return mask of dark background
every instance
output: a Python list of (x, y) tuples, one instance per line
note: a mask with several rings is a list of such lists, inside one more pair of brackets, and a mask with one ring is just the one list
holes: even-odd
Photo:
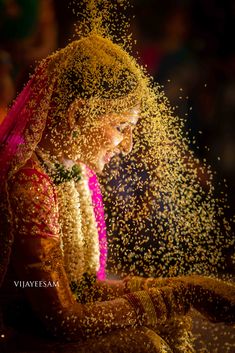
[(213, 168), (218, 174), (218, 182), (227, 179), (229, 187), (229, 202), (234, 212), (235, 206), (235, 135), (234, 130), (235, 108), (235, 62), (233, 34), (235, 5), (234, 1), (193, 0), (189, 1), (144, 1), (138, 0), (135, 5), (137, 15), (135, 23), (136, 34), (138, 39), (141, 62), (147, 65), (149, 71), (154, 77), (156, 81), (164, 85), (165, 91), (172, 104), (176, 107), (176, 113), (187, 118), (187, 126), (190, 130), (191, 139), (194, 135), (197, 143), (192, 145), (198, 156), (202, 159), (206, 157)]

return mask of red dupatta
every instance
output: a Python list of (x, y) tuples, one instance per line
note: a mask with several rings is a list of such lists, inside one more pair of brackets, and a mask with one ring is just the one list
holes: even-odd
[(0, 222), (0, 284), (2, 283), (9, 261), (13, 236), (10, 228), (12, 216), (9, 206), (8, 193), (8, 179), (21, 168), (31, 156), (40, 140), (45, 127), (50, 105), (52, 91), (54, 83), (49, 81), (47, 74), (48, 60), (43, 61), (16, 100), (11, 109), (0, 126), (0, 211), (1, 215)]

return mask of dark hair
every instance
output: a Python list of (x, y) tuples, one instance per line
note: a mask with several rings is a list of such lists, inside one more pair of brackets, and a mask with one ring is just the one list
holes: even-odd
[(99, 69), (99, 76), (85, 82), (87, 80), (87, 76), (80, 71), (78, 72), (74, 69), (66, 70), (62, 73), (61, 82), (60, 84), (63, 85), (63, 92), (66, 96), (67, 104), (71, 103), (75, 98), (80, 97), (86, 99), (93, 97), (98, 97), (104, 99), (116, 99), (124, 97), (135, 90), (137, 86), (137, 81), (133, 73), (132, 73), (127, 69), (121, 69), (116, 76), (117, 76), (117, 79), (112, 79), (112, 70), (109, 68), (104, 68), (102, 65)]
[(51, 72), (55, 77), (56, 85), (53, 94), (53, 99), (55, 103), (55, 118), (63, 115), (69, 107), (76, 99), (92, 101), (89, 109), (95, 110), (98, 114), (113, 111), (120, 112), (129, 107), (135, 105), (135, 102), (140, 100), (143, 94), (142, 85), (142, 74), (140, 68), (134, 59), (122, 48), (109, 40), (96, 35), (90, 35), (90, 36), (71, 43), (65, 48), (54, 55), (51, 60), (54, 66)]

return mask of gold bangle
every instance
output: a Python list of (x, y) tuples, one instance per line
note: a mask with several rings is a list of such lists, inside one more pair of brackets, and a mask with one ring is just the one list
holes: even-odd
[(156, 314), (158, 318), (161, 323), (166, 322), (167, 318), (167, 309), (166, 304), (162, 295), (162, 291), (159, 289), (153, 288), (148, 291), (149, 294), (154, 306)]
[(138, 317), (139, 317), (142, 324), (151, 326), (155, 326), (158, 320), (156, 313), (156, 311), (150, 296), (148, 292), (144, 291), (136, 291), (138, 292), (134, 292), (127, 294), (124, 296), (129, 302), (135, 310)]
[(150, 326), (155, 326), (157, 323), (158, 319), (157, 317), (155, 308), (150, 296), (149, 296), (148, 292), (144, 291), (140, 291), (135, 293), (139, 300), (144, 310), (147, 320), (147, 325)]
[(145, 282), (145, 279), (139, 276), (134, 276), (132, 277), (131, 277), (124, 279), (124, 282), (126, 282), (126, 292), (136, 292), (142, 290)]

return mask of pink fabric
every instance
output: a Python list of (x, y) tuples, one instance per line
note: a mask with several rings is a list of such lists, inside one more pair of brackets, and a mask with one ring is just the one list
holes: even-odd
[[(11, 220), (11, 214), (9, 210), (9, 203), (7, 191), (7, 180), (10, 172), (14, 172), (29, 159), (32, 154), (35, 147), (40, 139), (41, 134), (43, 130), (46, 119), (46, 112), (42, 119), (39, 112), (35, 115), (34, 113), (47, 96), (49, 100), (51, 95), (45, 93), (42, 87), (49, 87), (45, 84), (46, 80), (46, 61), (38, 68), (33, 76), (19, 95), (10, 111), (4, 119), (0, 126), (0, 213), (1, 211), (0, 223), (0, 286), (3, 280), (10, 260), (11, 246), (13, 242), (13, 234), (10, 226)], [(29, 144), (30, 132), (36, 127), (38, 133), (34, 135)], [(34, 102), (34, 112), (31, 108), (30, 102)], [(28, 141), (26, 142), (28, 136)]]
[(43, 98), (43, 92), (35, 97), (35, 93), (34, 93), (32, 88), (36, 85), (38, 85), (38, 79), (41, 76), (43, 68), (39, 67), (37, 71), (29, 81), (20, 94), (16, 100), (14, 104), (0, 126), (0, 190), (3, 185), (7, 177), (8, 172), (12, 161), (17, 153), (18, 149), (20, 145), (24, 144), (25, 140), (24, 134), (27, 127), (31, 125), (32, 112), (28, 107), (27, 109), (27, 104), (33, 96), (34, 99), (37, 106)]
[(97, 273), (97, 278), (100, 280), (104, 280), (106, 277), (106, 271), (107, 249), (107, 242), (106, 229), (104, 211), (102, 196), (98, 179), (95, 173), (92, 171), (86, 166), (87, 171), (89, 176), (88, 183), (91, 193), (92, 197), (92, 201), (94, 209), (98, 230), (99, 237), (100, 259), (100, 265), (99, 269)]
[(25, 87), (22, 92), (18, 97), (15, 103), (3, 121), (0, 127), (0, 142), (1, 146), (0, 157), (0, 183), (2, 184), (6, 177), (10, 163), (15, 154), (17, 150), (18, 146), (24, 142), (24, 138), (23, 134), (26, 126), (30, 118), (30, 114), (22, 114), (23, 109), (30, 96), (31, 86), (34, 79), (31, 79)]

